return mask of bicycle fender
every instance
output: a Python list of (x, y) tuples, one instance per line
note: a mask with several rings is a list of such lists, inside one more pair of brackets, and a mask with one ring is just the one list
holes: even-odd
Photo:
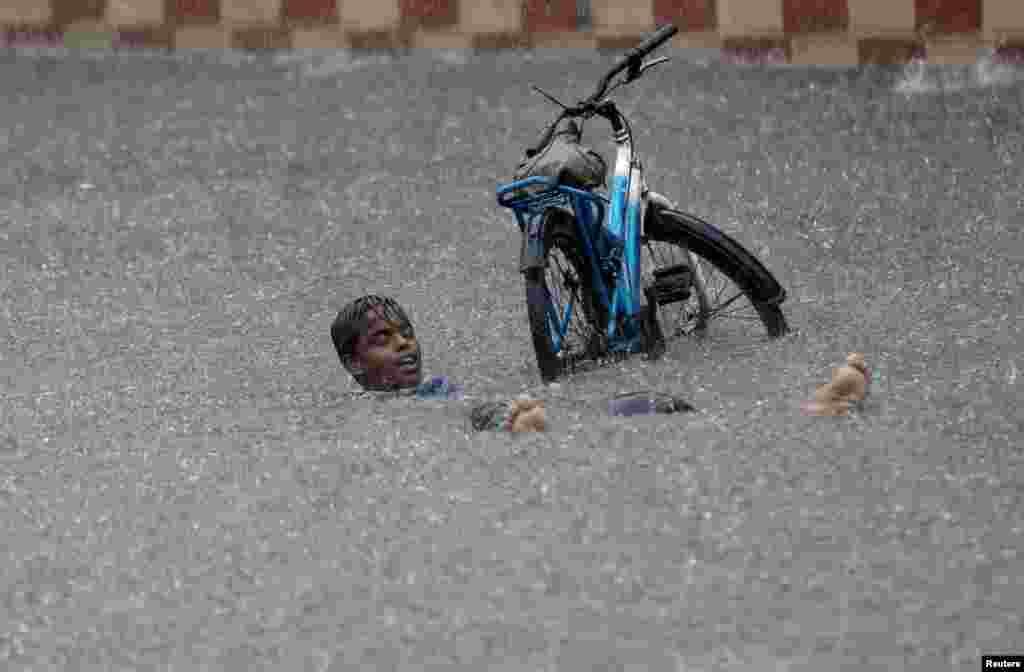
[(548, 220), (547, 213), (538, 213), (526, 218), (526, 224), (523, 229), (520, 256), (519, 272), (524, 273), (530, 269), (537, 268), (541, 269), (545, 268), (544, 247), (544, 238), (545, 224)]
[(657, 192), (650, 190), (647, 195), (648, 207), (654, 207), (660, 210), (676, 210), (676, 204), (667, 197)]
[(552, 206), (540, 213), (534, 213), (525, 218), (526, 223), (522, 230), (522, 242), (520, 256), (520, 273), (532, 268), (539, 268), (543, 269), (546, 265), (544, 243), (549, 228), (553, 226), (573, 226), (574, 218), (572, 212), (557, 206)]
[(761, 261), (738, 242), (717, 228), (695, 216), (670, 208), (665, 208), (662, 203), (652, 201), (648, 210), (648, 218), (655, 219), (670, 217), (681, 226), (681, 232), (688, 247), (702, 256), (713, 254), (728, 261), (739, 274), (738, 283), (754, 290), (756, 302), (763, 304), (776, 305), (782, 303), (786, 298), (786, 291)]

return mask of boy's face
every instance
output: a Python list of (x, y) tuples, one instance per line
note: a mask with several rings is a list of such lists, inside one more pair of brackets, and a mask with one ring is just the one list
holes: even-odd
[(411, 326), (408, 322), (393, 318), (388, 320), (377, 307), (367, 311), (367, 328), (365, 333), (360, 335), (355, 345), (355, 355), (356, 363), (365, 370), (366, 386), (370, 388), (405, 388), (418, 386), (421, 381), (421, 363), (420, 350)]

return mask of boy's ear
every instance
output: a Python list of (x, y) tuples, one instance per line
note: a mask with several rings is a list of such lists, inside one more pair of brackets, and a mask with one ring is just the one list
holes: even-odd
[(364, 360), (360, 355), (354, 353), (346, 356), (343, 361), (345, 368), (355, 377), (365, 376), (366, 372), (366, 364)]

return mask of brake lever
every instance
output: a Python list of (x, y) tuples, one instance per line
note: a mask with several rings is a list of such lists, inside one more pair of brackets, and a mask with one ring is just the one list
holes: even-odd
[(670, 61), (669, 57), (662, 56), (655, 59), (651, 61), (647, 61), (640, 66), (637, 73), (637, 78), (641, 75), (646, 71), (652, 68), (657, 65)]
[(662, 56), (650, 61), (642, 62), (638, 62), (630, 66), (624, 79), (620, 84), (627, 84), (637, 80), (643, 73), (657, 65), (668, 62), (671, 58)]

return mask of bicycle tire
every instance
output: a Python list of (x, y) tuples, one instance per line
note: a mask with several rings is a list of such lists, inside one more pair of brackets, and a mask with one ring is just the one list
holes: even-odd
[[(543, 268), (529, 268), (524, 273), (528, 319), (538, 367), (542, 380), (549, 383), (586, 360), (595, 360), (607, 353), (607, 339), (603, 332), (607, 312), (593, 299), (591, 270), (576, 232), (573, 215), (554, 209), (546, 215), (543, 245), (545, 262)], [(576, 305), (566, 327), (566, 337), (573, 336), (569, 341), (556, 344), (552, 336), (549, 321), (552, 308), (561, 316), (565, 308), (561, 299), (563, 291), (568, 292), (566, 299), (573, 298)], [(556, 255), (565, 258), (567, 265), (557, 264), (556, 272), (561, 274), (566, 286), (553, 293), (548, 278), (552, 268), (552, 259)]]
[[(705, 276), (701, 279), (707, 284), (708, 266), (728, 279), (749, 303), (769, 338), (778, 338), (787, 333), (789, 328), (780, 305), (785, 299), (785, 290), (757, 258), (734, 239), (694, 215), (650, 204), (645, 221), (645, 235), (641, 242), (641, 249), (648, 248), (651, 241), (676, 246), (693, 254), (697, 259), (698, 270)], [(700, 287), (697, 295), (688, 300), (696, 305), (685, 316), (693, 318), (693, 331), (699, 335), (706, 335), (708, 322), (720, 316), (711, 305), (701, 305)], [(681, 319), (665, 324), (666, 307), (659, 307), (663, 331), (667, 338), (687, 333), (686, 323)], [(643, 282), (647, 283), (649, 274), (644, 269), (644, 258), (642, 253)], [(726, 306), (740, 297), (734, 294), (723, 301)], [(660, 265), (656, 260), (651, 265), (656, 267)], [(705, 286), (703, 298), (708, 299)]]

